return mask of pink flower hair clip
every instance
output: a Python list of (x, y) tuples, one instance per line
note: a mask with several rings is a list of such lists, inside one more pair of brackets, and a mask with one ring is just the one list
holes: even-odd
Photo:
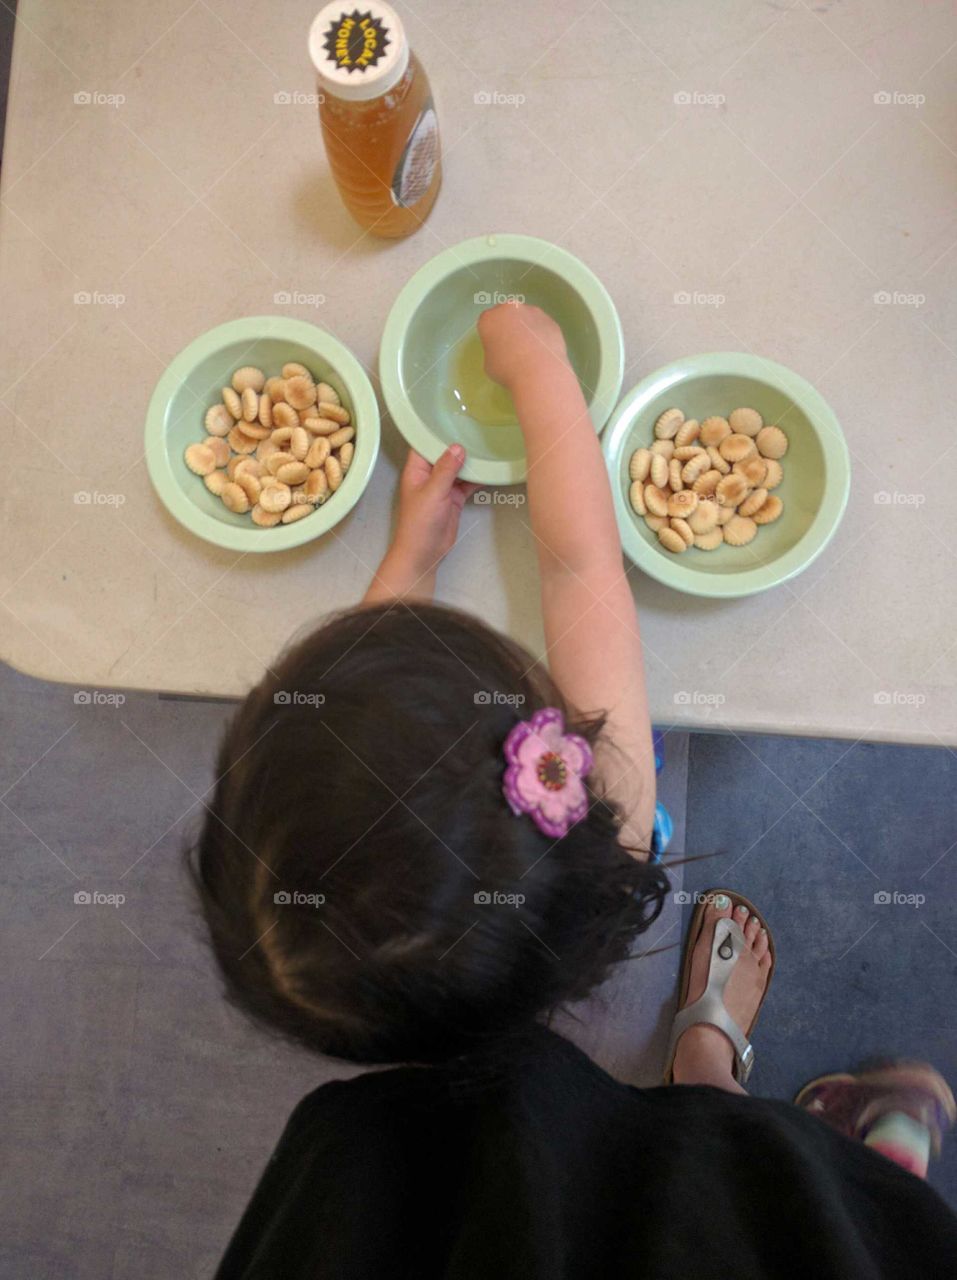
[(593, 760), (591, 749), (584, 738), (574, 733), (565, 733), (563, 717), (559, 709), (548, 707), (535, 712), (529, 720), (520, 721), (510, 731), (504, 743), (504, 752), (507, 763), (502, 789), (510, 807), (515, 815), (528, 814), (545, 835), (558, 839), (587, 814), (588, 800), (583, 781), (591, 769)]

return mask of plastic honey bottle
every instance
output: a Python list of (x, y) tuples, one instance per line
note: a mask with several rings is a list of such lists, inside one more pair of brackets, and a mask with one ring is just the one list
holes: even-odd
[(409, 46), (399, 16), (386, 4), (375, 1), (351, 10), (338, 3), (327, 4), (316, 16), (309, 33), (309, 51), (317, 73), (320, 98), (319, 117), (330, 168), (345, 205), (359, 224), (376, 237), (401, 238), (418, 229), (433, 207), (441, 182), (440, 146), (437, 120), (427, 76)]

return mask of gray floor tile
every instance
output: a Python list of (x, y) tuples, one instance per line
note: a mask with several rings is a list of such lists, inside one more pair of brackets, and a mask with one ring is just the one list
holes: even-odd
[(0, 1280), (111, 1280), (114, 1253), (110, 1247), (105, 1248), (98, 1242), (43, 1233), (33, 1248), (21, 1248), (9, 1242), (0, 1243)]
[(174, 1277), (178, 1280), (207, 1280), (214, 1274), (224, 1248), (207, 1234), (196, 1239), (174, 1243), (153, 1233), (141, 1234), (124, 1227), (118, 1232), (112, 1270), (107, 1280), (169, 1280)]
[[(0, 1017), (9, 1032), (0, 1042), (7, 1119), (1, 1139), (17, 1175), (0, 1203), (0, 1276), (209, 1275), (238, 1219), (292, 1107), (308, 1090), (354, 1069), (297, 1052), (254, 1028), (224, 1002), (183, 869), (182, 850), (201, 813), (196, 800), (212, 782), (214, 749), (232, 706), (129, 694), (122, 705), (74, 703), (72, 688), (46, 685), (0, 667), (0, 686), (12, 748), (0, 763), (0, 834), (5, 852), (0, 887)], [(122, 905), (74, 902), (80, 891), (124, 896)]]

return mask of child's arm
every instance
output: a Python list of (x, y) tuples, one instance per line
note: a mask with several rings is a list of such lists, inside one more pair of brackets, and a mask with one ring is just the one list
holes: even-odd
[(462, 506), (477, 486), (460, 481), (456, 478), (465, 460), (465, 451), (460, 445), (452, 445), (432, 466), (415, 451), (410, 451), (399, 483), (399, 514), (394, 538), (363, 599), (363, 604), (380, 604), (392, 599), (433, 599), (438, 565), (455, 543)]
[(626, 814), (625, 842), (649, 850), (655, 810), (655, 768), (637, 614), (625, 571), (608, 478), (600, 446), (558, 325), (538, 308), (505, 303), (481, 314), (478, 327), (485, 349), (486, 373), (511, 392), (523, 433), (528, 463), (528, 491), (531, 525), (539, 561), (546, 644), (550, 670), (566, 698), (582, 712), (607, 711), (609, 737), (619, 750), (606, 752), (599, 762), (603, 782)]

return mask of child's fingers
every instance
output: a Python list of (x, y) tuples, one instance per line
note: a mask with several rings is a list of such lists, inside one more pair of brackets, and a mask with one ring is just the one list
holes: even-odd
[(400, 482), (403, 487), (417, 488), (427, 482), (432, 472), (432, 465), (414, 449), (410, 449), (402, 472)]
[(448, 499), (456, 510), (461, 512), (465, 504), (479, 486), (461, 481), (456, 481), (451, 490)]
[(451, 492), (459, 472), (465, 461), (465, 449), (459, 444), (453, 444), (441, 455), (432, 468), (428, 483), (429, 490), (437, 497), (445, 497)]

